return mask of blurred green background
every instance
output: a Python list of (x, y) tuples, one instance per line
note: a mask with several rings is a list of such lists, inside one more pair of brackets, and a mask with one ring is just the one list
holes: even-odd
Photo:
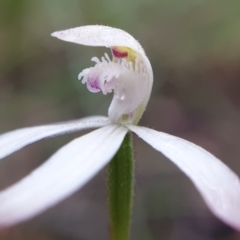
[[(128, 31), (142, 44), (152, 64), (155, 78), (152, 96), (140, 124), (187, 139), (205, 148), (213, 153), (240, 175), (240, 165), (239, 161), (240, 117), (239, 111), (240, 105), (240, 2), (236, 0), (229, 1), (217, 0), (148, 0), (117, 1), (103, 0), (99, 1), (89, 0), (40, 0), (36, 1), (24, 0), (1, 0), (0, 5), (0, 133), (17, 128), (74, 119), (97, 114), (106, 115), (112, 95), (92, 94), (77, 79), (78, 73), (83, 69), (92, 65), (90, 58), (101, 55), (109, 49), (87, 47), (60, 41), (49, 36), (53, 31), (91, 24), (100, 24), (114, 26)], [(136, 169), (136, 189), (133, 219), (132, 240), (218, 240), (233, 240), (240, 239), (240, 234), (220, 222), (209, 212), (199, 194), (188, 179), (172, 163), (135, 137)], [(22, 239), (67, 240), (84, 240), (107, 239), (108, 232), (107, 203), (105, 169), (81, 190), (68, 199), (32, 220), (12, 228), (0, 231), (0, 239), (18, 240)], [(42, 163), (55, 151), (64, 144), (83, 133), (79, 133), (42, 141), (32, 145), (12, 155), (0, 163), (0, 188), (5, 188), (20, 179)]]

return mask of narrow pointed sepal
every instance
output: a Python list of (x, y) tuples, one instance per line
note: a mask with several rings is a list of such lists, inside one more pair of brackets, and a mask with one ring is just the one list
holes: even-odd
[(40, 213), (64, 199), (79, 189), (86, 183), (110, 161), (119, 148), (128, 130), (124, 127), (116, 125), (110, 125), (94, 131), (88, 134), (74, 140), (60, 149), (47, 161), (26, 177), (12, 186), (1, 192), (0, 193), (0, 226), (10, 226), (26, 220)]
[(240, 181), (237, 175), (222, 162), (214, 156), (202, 148), (192, 143), (180, 138), (164, 133), (153, 130), (143, 127), (133, 126), (129, 126), (129, 129), (136, 133), (141, 138), (154, 148), (162, 153), (180, 168), (192, 181), (202, 196), (211, 211), (218, 217), (227, 224), (240, 231)]
[(110, 122), (108, 118), (100, 116), (96, 116), (94, 117), (88, 117), (76, 120), (48, 125), (30, 127), (19, 129), (5, 133), (0, 136), (0, 159), (5, 157), (18, 150), (32, 143), (40, 140), (46, 138), (55, 136), (72, 132), (76, 132), (85, 129), (100, 127), (110, 124)]

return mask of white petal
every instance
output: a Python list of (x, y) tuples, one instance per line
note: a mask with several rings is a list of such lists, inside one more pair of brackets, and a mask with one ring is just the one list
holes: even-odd
[(25, 146), (42, 139), (45, 138), (54, 136), (67, 133), (78, 131), (84, 129), (100, 127), (110, 124), (109, 118), (98, 116), (90, 117), (84, 118), (77, 120), (59, 123), (48, 125), (39, 126), (24, 128), (16, 130), (0, 135), (0, 159), (5, 157), (14, 152), (24, 147)]
[(119, 148), (125, 135), (128, 130), (124, 127), (117, 125), (110, 125), (94, 131), (82, 137), (76, 139), (65, 146), (58, 151), (46, 162), (26, 177), (11, 187), (0, 193), (0, 226), (9, 226), (28, 219), (38, 214), (67, 197), (84, 185), (87, 182), (101, 169), (110, 161)]
[(221, 219), (226, 223), (239, 230), (240, 230), (240, 182), (238, 176), (217, 158), (202, 148), (192, 143), (177, 137), (168, 134), (155, 131), (147, 128), (134, 126), (128, 126), (131, 130), (157, 150), (161, 152), (179, 167), (193, 182), (201, 194), (209, 208)]
[(55, 32), (50, 35), (65, 41), (71, 42), (84, 45), (93, 46), (102, 46), (106, 47), (119, 46), (123, 46), (131, 48), (136, 51), (144, 55), (144, 51), (139, 43), (129, 34), (123, 30), (111, 27), (98, 25), (91, 25), (87, 26), (83, 26)]

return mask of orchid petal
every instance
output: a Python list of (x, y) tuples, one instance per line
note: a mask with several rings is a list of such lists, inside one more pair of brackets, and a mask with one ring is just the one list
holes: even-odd
[(119, 148), (128, 130), (124, 127), (117, 125), (110, 125), (94, 131), (88, 134), (74, 140), (60, 149), (47, 161), (45, 163), (19, 182), (0, 193), (0, 226), (9, 226), (28, 219), (40, 213), (64, 199), (76, 191), (86, 183), (101, 169), (110, 161)]
[(240, 231), (240, 181), (237, 175), (218, 159), (214, 156), (202, 148), (192, 143), (180, 138), (164, 133), (142, 127), (133, 126), (129, 126), (130, 129), (154, 148), (162, 153), (174, 163), (191, 179), (212, 212), (226, 223)]
[(103, 46), (109, 48), (113, 46), (123, 46), (128, 47), (144, 55), (144, 51), (141, 46), (136, 39), (135, 39), (129, 34), (123, 30), (111, 27), (98, 25), (91, 25), (87, 26), (83, 26), (55, 32), (50, 35), (56, 37), (62, 40), (88, 46)]
[(84, 129), (100, 127), (108, 125), (110, 122), (107, 117), (98, 116), (90, 117), (84, 118), (77, 120), (47, 125), (31, 127), (19, 129), (0, 135), (0, 159), (5, 157), (29, 144), (35, 142), (44, 138), (51, 137), (67, 133), (78, 131)]

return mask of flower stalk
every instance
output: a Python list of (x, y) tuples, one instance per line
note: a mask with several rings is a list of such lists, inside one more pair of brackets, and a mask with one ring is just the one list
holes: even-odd
[(109, 208), (110, 230), (110, 240), (129, 240), (131, 220), (132, 210), (133, 195), (134, 189), (134, 160), (133, 149), (132, 132), (127, 133), (121, 146), (117, 153), (113, 159), (108, 166), (108, 186)]

